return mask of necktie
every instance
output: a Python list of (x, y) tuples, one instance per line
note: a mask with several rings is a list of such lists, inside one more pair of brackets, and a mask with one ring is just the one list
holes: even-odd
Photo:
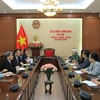
[(92, 72), (93, 69), (93, 64), (91, 70)]
[(11, 61), (9, 61), (9, 62), (12, 68), (12, 66)]
[(22, 56), (20, 56), (20, 57), (22, 61)]
[(19, 63), (18, 58), (19, 57), (16, 57), (17, 63)]

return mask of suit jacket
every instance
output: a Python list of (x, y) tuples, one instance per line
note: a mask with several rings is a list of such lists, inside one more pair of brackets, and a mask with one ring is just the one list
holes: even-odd
[(22, 58), (18, 57), (18, 62), (15, 56), (14, 57), (12, 61), (11, 61), (13, 66), (16, 67), (17, 66), (21, 66), (20, 61), (21, 63), (21, 59)]
[(100, 76), (99, 74), (98, 79), (100, 82)]
[(13, 67), (12, 63), (10, 63), (6, 58), (3, 65), (3, 68), (8, 70), (9, 71), (14, 72), (12, 73), (16, 73), (16, 68)]
[(3, 69), (3, 64), (6, 58), (0, 58), (0, 71), (4, 70)]
[(86, 70), (87, 72), (88, 70), (88, 74), (95, 76), (96, 76), (100, 75), (100, 62), (96, 61), (93, 63), (95, 64), (91, 63), (89, 67), (85, 68)]
[(23, 54), (22, 58), (22, 62), (25, 63), (26, 63), (26, 60), (24, 60), (28, 58), (29, 57), (25, 54)]
[(85, 59), (84, 62), (78, 65), (78, 69), (83, 69), (89, 67), (90, 65), (89, 59)]
[(80, 61), (77, 63), (82, 64), (83, 63), (85, 59), (84, 58), (80, 58)]
[(0, 66), (0, 71), (4, 70), (3, 69), (3, 65)]

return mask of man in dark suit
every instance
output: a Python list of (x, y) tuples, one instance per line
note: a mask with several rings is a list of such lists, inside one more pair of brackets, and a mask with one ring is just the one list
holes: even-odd
[(23, 64), (20, 57), (20, 51), (21, 50), (18, 49), (14, 50), (14, 57), (12, 61), (13, 66), (17, 67), (18, 66), (19, 67)]
[(13, 66), (11, 61), (13, 60), (13, 56), (12, 52), (9, 52), (9, 51), (5, 53), (6, 58), (3, 64), (3, 68), (8, 70), (9, 71), (14, 72), (12, 73), (16, 73), (16, 71), (18, 67)]
[(85, 50), (84, 49), (82, 56), (84, 59), (84, 61), (80, 64), (78, 65), (78, 69), (83, 69), (90, 66), (89, 56), (90, 52), (91, 51)]

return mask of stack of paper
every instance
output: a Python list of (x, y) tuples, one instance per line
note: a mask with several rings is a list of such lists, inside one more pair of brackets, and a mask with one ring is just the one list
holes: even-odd
[(26, 69), (21, 67), (17, 70), (24, 70)]
[(75, 63), (68, 63), (69, 65), (74, 66), (75, 66)]
[(23, 66), (30, 66), (30, 63), (26, 63), (28, 64), (23, 64)]
[(80, 70), (76, 70), (75, 73), (79, 74), (83, 74)]
[(66, 64), (68, 64), (68, 62), (70, 61), (66, 60)]
[(97, 86), (97, 84), (96, 84), (91, 81), (86, 80), (81, 82), (84, 83), (88, 85), (89, 86)]
[(76, 69), (78, 67), (74, 66), (72, 67)]

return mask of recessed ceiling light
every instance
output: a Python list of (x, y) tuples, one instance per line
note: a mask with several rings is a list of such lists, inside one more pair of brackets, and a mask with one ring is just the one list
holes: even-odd
[(94, 10), (93, 12), (95, 12)]
[(25, 12), (28, 13), (28, 11)]
[(6, 13), (6, 11), (3, 12)]
[(72, 12), (74, 11), (69, 11)]

